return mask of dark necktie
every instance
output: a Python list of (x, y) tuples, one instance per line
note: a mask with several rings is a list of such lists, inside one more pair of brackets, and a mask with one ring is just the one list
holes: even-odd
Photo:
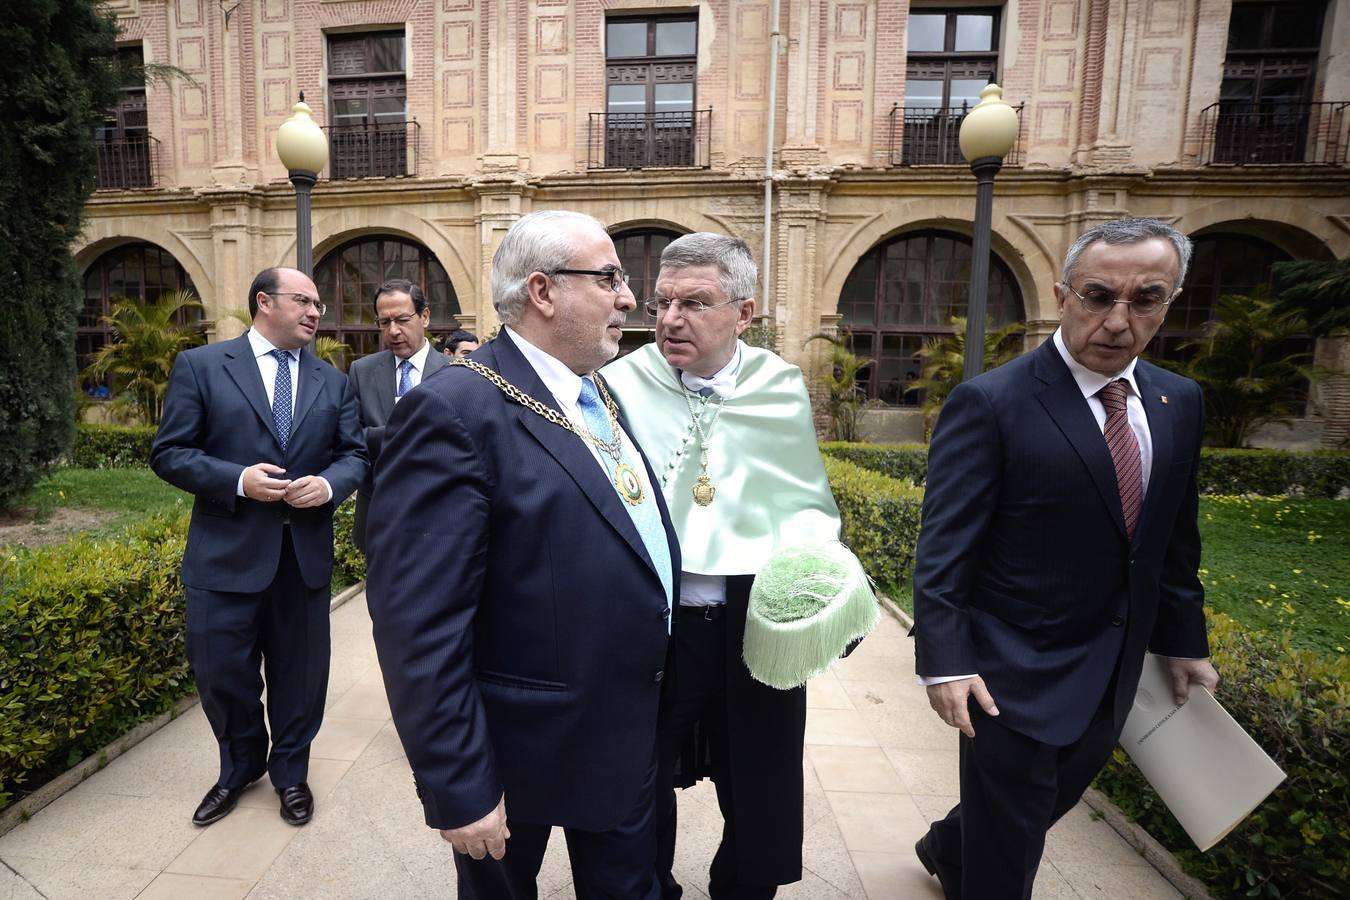
[(1112, 382), (1098, 392), (1106, 412), (1104, 435), (1114, 465), (1127, 535), (1132, 540), (1142, 507), (1143, 493), (1142, 463), (1139, 444), (1128, 419), (1127, 404), (1128, 383), (1123, 379)]
[(275, 348), (271, 353), (277, 361), (277, 373), (274, 386), (272, 410), (281, 448), (284, 452), (288, 444), (292, 421), (292, 388), (289, 364), (292, 356), (286, 351)]

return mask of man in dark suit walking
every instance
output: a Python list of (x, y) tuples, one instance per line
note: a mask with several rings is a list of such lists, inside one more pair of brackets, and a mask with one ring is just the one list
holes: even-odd
[(599, 221), (558, 210), (527, 215), (512, 226), (494, 255), (491, 290), (503, 332), (473, 355), (435, 374), (397, 405), (387, 427), (370, 514), (368, 600), (389, 701), (429, 824), (455, 847), (460, 898), (532, 898), (551, 825), (564, 827), (577, 897), (656, 900), (653, 806), (656, 726), (679, 551), (658, 484), (594, 369), (616, 356), (626, 314), (636, 306), (612, 242)]
[[(175, 360), (149, 464), (162, 479), (196, 496), (181, 570), (187, 596), (187, 649), (204, 710), (219, 744), (220, 777), (195, 811), (193, 824), (206, 826), (229, 814), (248, 785), (268, 773), (280, 797), (282, 819), (300, 826), (312, 817), (313, 798), (306, 781), (310, 745), (322, 722), (329, 663), (329, 588), (333, 557), (332, 518), (334, 508), (359, 485), (367, 467), (354, 398), (342, 373), (301, 349), (313, 339), (324, 306), (311, 279), (295, 269), (272, 268), (257, 275), (248, 294), (253, 327), (239, 338), (184, 351)], [(268, 730), (263, 717), (260, 661), (266, 672)]]
[(1216, 688), (1219, 676), (1209, 663), (1200, 581), (1196, 475), (1203, 429), (1203, 401), (1198, 384), (1136, 358), (1156, 333), (1184, 280), (1192, 244), (1183, 234), (1157, 220), (1127, 219), (1097, 225), (1072, 244), (1056, 287), (1061, 323), (1052, 340), (1012, 362), (957, 387), (944, 407), (933, 435), (914, 581), (917, 669), (937, 713), (960, 732), (960, 803), (915, 846), (920, 860), (951, 898), (1029, 898), (1048, 828), (1074, 805), (1112, 751), (1134, 698), (1146, 650), (1167, 657), (1176, 703), (1185, 703), (1192, 683)]
[(373, 485), (373, 468), (380, 451), (385, 427), (396, 403), (427, 376), (448, 364), (447, 358), (433, 349), (425, 334), (430, 322), (429, 304), (421, 287), (405, 279), (394, 279), (380, 285), (373, 300), (376, 322), (383, 335), (386, 349), (358, 360), (352, 364), (348, 377), (357, 402), (371, 469), (358, 491), (353, 532), (354, 543), (364, 552), (366, 548), (366, 522)]

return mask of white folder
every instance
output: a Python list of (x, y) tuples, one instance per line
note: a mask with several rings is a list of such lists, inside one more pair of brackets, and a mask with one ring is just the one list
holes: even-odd
[(1181, 706), (1175, 704), (1165, 658), (1147, 654), (1135, 700), (1119, 742), (1200, 850), (1207, 851), (1232, 830), (1287, 777), (1281, 769), (1203, 687), (1192, 685), (1188, 702)]

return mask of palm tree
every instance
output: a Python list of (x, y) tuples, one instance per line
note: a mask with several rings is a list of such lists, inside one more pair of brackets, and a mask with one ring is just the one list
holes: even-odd
[[(950, 319), (953, 330), (952, 334), (928, 340), (920, 351), (920, 356), (923, 361), (922, 377), (910, 387), (925, 391), (921, 409), (925, 418), (925, 437), (929, 437), (938, 415), (947, 398), (963, 378), (965, 357), (967, 317), (954, 316)], [(987, 324), (984, 341), (984, 371), (992, 369), (1018, 356), (1023, 348), (1020, 337), (1025, 331), (1024, 323), (1012, 323), (996, 330), (992, 330), (992, 324)]]
[(315, 339), (312, 350), (315, 356), (319, 359), (329, 363), (341, 371), (346, 371), (347, 359), (351, 353), (351, 349), (346, 343), (334, 338), (326, 336), (320, 336)]
[(831, 365), (823, 380), (827, 393), (826, 398), (827, 410), (831, 420), (832, 440), (852, 442), (858, 440), (861, 414), (870, 404), (861, 385), (857, 384), (860, 371), (871, 364), (872, 360), (858, 357), (849, 351), (848, 335), (837, 337), (818, 333), (807, 340), (827, 340), (831, 345)]
[(1322, 372), (1312, 366), (1309, 352), (1287, 352), (1288, 342), (1308, 334), (1308, 325), (1297, 310), (1282, 309), (1277, 301), (1267, 298), (1264, 286), (1257, 287), (1250, 296), (1224, 295), (1219, 298), (1216, 318), (1206, 324), (1203, 336), (1185, 342), (1180, 349), (1195, 351), (1188, 362), (1171, 366), (1201, 384), (1206, 404), (1206, 434), (1211, 445), (1222, 447), (1243, 447), (1254, 429), (1265, 423), (1299, 414), (1305, 385), (1321, 376)]
[(1310, 332), (1319, 337), (1325, 337), (1350, 330), (1350, 257), (1336, 261), (1328, 262), (1305, 260), (1277, 263), (1272, 266), (1278, 284), (1279, 294), (1276, 303), (1281, 310), (1301, 312), (1307, 321)]
[(201, 307), (200, 301), (189, 291), (164, 292), (155, 301), (144, 301), (123, 297), (113, 297), (111, 313), (101, 319), (113, 331), (113, 339), (98, 349), (83, 374), (88, 379), (109, 379), (118, 404), (134, 410), (138, 417), (149, 424), (157, 424), (161, 414), (170, 371), (178, 352), (204, 343), (204, 335), (197, 324), (180, 322), (180, 311)]

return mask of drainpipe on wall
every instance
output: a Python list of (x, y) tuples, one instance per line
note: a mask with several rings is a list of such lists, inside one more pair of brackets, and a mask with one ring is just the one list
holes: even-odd
[(772, 208), (774, 157), (774, 142), (780, 30), (780, 0), (772, 0), (770, 43), (770, 62), (764, 179), (764, 202), (763, 255), (761, 271), (762, 298), (761, 315), (770, 315), (770, 302), (772, 274)]

